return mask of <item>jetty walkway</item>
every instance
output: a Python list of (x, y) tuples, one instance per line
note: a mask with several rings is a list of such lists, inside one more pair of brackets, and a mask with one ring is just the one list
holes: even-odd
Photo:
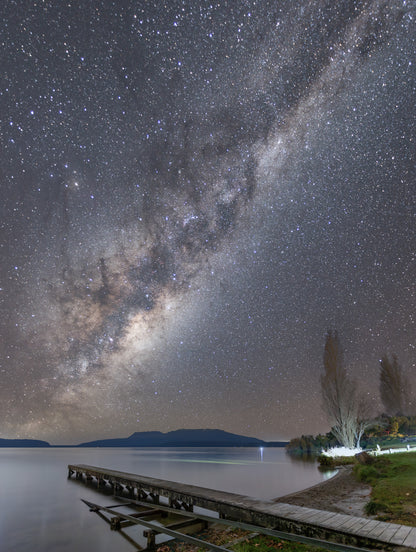
[(111, 486), (115, 496), (127, 495), (132, 502), (151, 504), (157, 508), (181, 510), (188, 513), (193, 512), (195, 507), (215, 512), (221, 519), (264, 528), (268, 528), (298, 536), (295, 540), (302, 541), (301, 536), (357, 547), (363, 547), (373, 549), (394, 550), (400, 546), (400, 551), (409, 550), (416, 550), (416, 527), (395, 524), (348, 515), (253, 498), (237, 494), (174, 482), (87, 465), (68, 465), (68, 477), (75, 475), (76, 479), (88, 482), (96, 482), (98, 489)]

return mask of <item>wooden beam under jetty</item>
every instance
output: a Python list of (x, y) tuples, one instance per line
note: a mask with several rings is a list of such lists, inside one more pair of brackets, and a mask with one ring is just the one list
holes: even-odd
[[(112, 470), (86, 465), (68, 465), (69, 478), (75, 474), (78, 480), (91, 481), (92, 477), (97, 483), (97, 487), (104, 485), (111, 486), (115, 495), (121, 497), (127, 493), (131, 503), (141, 504), (148, 508), (152, 504), (159, 509), (175, 510), (185, 516), (190, 515), (196, 506), (216, 513), (220, 519), (235, 526), (248, 525), (266, 534), (272, 531), (273, 535), (284, 539), (283, 533), (289, 536), (285, 539), (308, 543), (336, 550), (351, 550), (355, 547), (377, 548), (389, 551), (399, 546), (404, 550), (416, 550), (416, 527), (388, 523), (376, 520), (297, 506), (249, 497), (242, 495)], [(199, 519), (204, 518), (198, 514)]]
[(82, 500), (92, 511), (97, 512), (104, 511), (131, 522), (135, 524), (143, 525), (145, 527), (151, 530), (146, 532), (146, 536), (151, 539), (151, 546), (147, 546), (150, 548), (154, 546), (154, 541), (153, 534), (162, 533), (195, 545), (212, 550), (216, 552), (230, 552), (226, 548), (189, 536), (175, 530), (146, 521), (142, 519), (138, 519), (128, 514), (118, 512), (112, 508), (101, 506), (82, 499)]

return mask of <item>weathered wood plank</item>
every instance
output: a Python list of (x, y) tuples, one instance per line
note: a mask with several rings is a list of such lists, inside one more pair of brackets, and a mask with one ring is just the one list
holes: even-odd
[[(377, 520), (369, 520), (368, 524), (367, 524), (363, 527), (357, 531), (360, 535), (367, 536), (371, 534), (372, 536), (376, 536), (376, 532), (378, 529), (378, 531), (377, 535), (381, 533), (383, 529), (382, 522), (381, 522)], [(381, 524), (381, 529), (380, 527)]]
[(416, 548), (416, 527), (412, 527), (410, 532), (406, 538), (403, 543), (403, 546), (411, 548)]
[(390, 538), (390, 543), (392, 543), (402, 545), (404, 541), (410, 532), (412, 528), (411, 527), (402, 525), (397, 531), (392, 538), (391, 540)]
[[(281, 516), (284, 517), (291, 514), (295, 515), (298, 507), (293, 505), (281, 503), (277, 503), (279, 504), (272, 504), (268, 510), (270, 512), (277, 516)], [(266, 511), (266, 507), (265, 509), (264, 507), (262, 511)]]
[[(320, 523), (326, 527), (329, 528), (336, 530), (340, 530), (341, 526), (342, 528), (347, 521), (348, 523), (348, 516), (344, 514), (340, 514), (338, 513), (334, 516)], [(356, 518), (359, 519), (361, 522), (365, 520), (363, 520), (360, 518)]]
[(314, 523), (317, 518), (322, 518), (322, 517), (325, 513), (321, 511), (320, 513), (318, 510), (313, 510), (309, 509), (308, 511), (302, 511), (298, 510), (290, 512), (284, 517), (286, 517), (298, 520), (307, 522)]
[(383, 532), (379, 535), (378, 539), (384, 542), (389, 543), (391, 539), (397, 531), (399, 529), (400, 525), (396, 525), (388, 523), (386, 523), (386, 526)]
[(356, 534), (361, 530), (366, 527), (371, 520), (370, 520), (363, 518), (356, 518), (357, 521), (349, 528), (349, 532)]
[(352, 526), (354, 526), (360, 518), (358, 518), (355, 516), (345, 516), (346, 518), (340, 527), (342, 530), (343, 531), (348, 531), (350, 530)]
[(314, 522), (311, 520), (316, 520), (318, 515), (322, 517), (322, 511), (317, 511), (319, 510), (313, 509), (305, 508), (305, 512), (303, 512), (298, 510), (292, 513), (294, 519), (302, 519), (303, 521), (310, 522)]
[[(316, 510), (316, 514), (313, 517), (309, 518), (308, 523), (322, 525), (329, 521), (329, 520), (337, 515), (335, 512), (331, 512)], [(291, 517), (296, 521), (298, 514), (299, 516), (300, 512)]]
[(373, 528), (372, 533), (372, 537), (376, 539), (378, 539), (385, 529), (386, 527), (386, 522), (378, 522), (378, 525)]

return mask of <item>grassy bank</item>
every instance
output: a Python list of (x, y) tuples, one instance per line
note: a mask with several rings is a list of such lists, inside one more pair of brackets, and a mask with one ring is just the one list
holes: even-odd
[(399, 453), (386, 456), (374, 457), (374, 462), (368, 465), (356, 465), (353, 471), (359, 480), (367, 483), (372, 486), (371, 500), (366, 507), (367, 514), (377, 515), (377, 519), (398, 523), (416, 526), (416, 453)]
[(232, 547), (233, 552), (269, 552), (275, 550), (283, 552), (323, 552), (324, 549), (301, 544), (295, 542), (283, 541), (264, 536), (260, 536), (245, 542), (243, 542)]

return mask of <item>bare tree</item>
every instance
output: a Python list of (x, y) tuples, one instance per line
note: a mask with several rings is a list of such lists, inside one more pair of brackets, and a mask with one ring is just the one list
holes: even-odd
[(362, 436), (369, 424), (368, 421), (366, 404), (359, 396), (356, 383), (348, 377), (343, 361), (343, 354), (337, 332), (327, 331), (324, 353), (324, 373), (321, 377), (321, 385), (324, 409), (332, 426), (331, 430), (341, 445), (350, 448), (358, 447)]
[(356, 397), (357, 410), (356, 411), (356, 418), (355, 441), (355, 446), (359, 449), (361, 439), (366, 429), (371, 428), (369, 427), (374, 426), (375, 422), (371, 418), (369, 405), (368, 404), (363, 397)]
[(386, 415), (405, 415), (409, 399), (409, 395), (408, 391), (409, 387), (407, 380), (403, 374), (396, 355), (392, 355), (392, 360), (385, 354), (380, 361), (380, 394)]

